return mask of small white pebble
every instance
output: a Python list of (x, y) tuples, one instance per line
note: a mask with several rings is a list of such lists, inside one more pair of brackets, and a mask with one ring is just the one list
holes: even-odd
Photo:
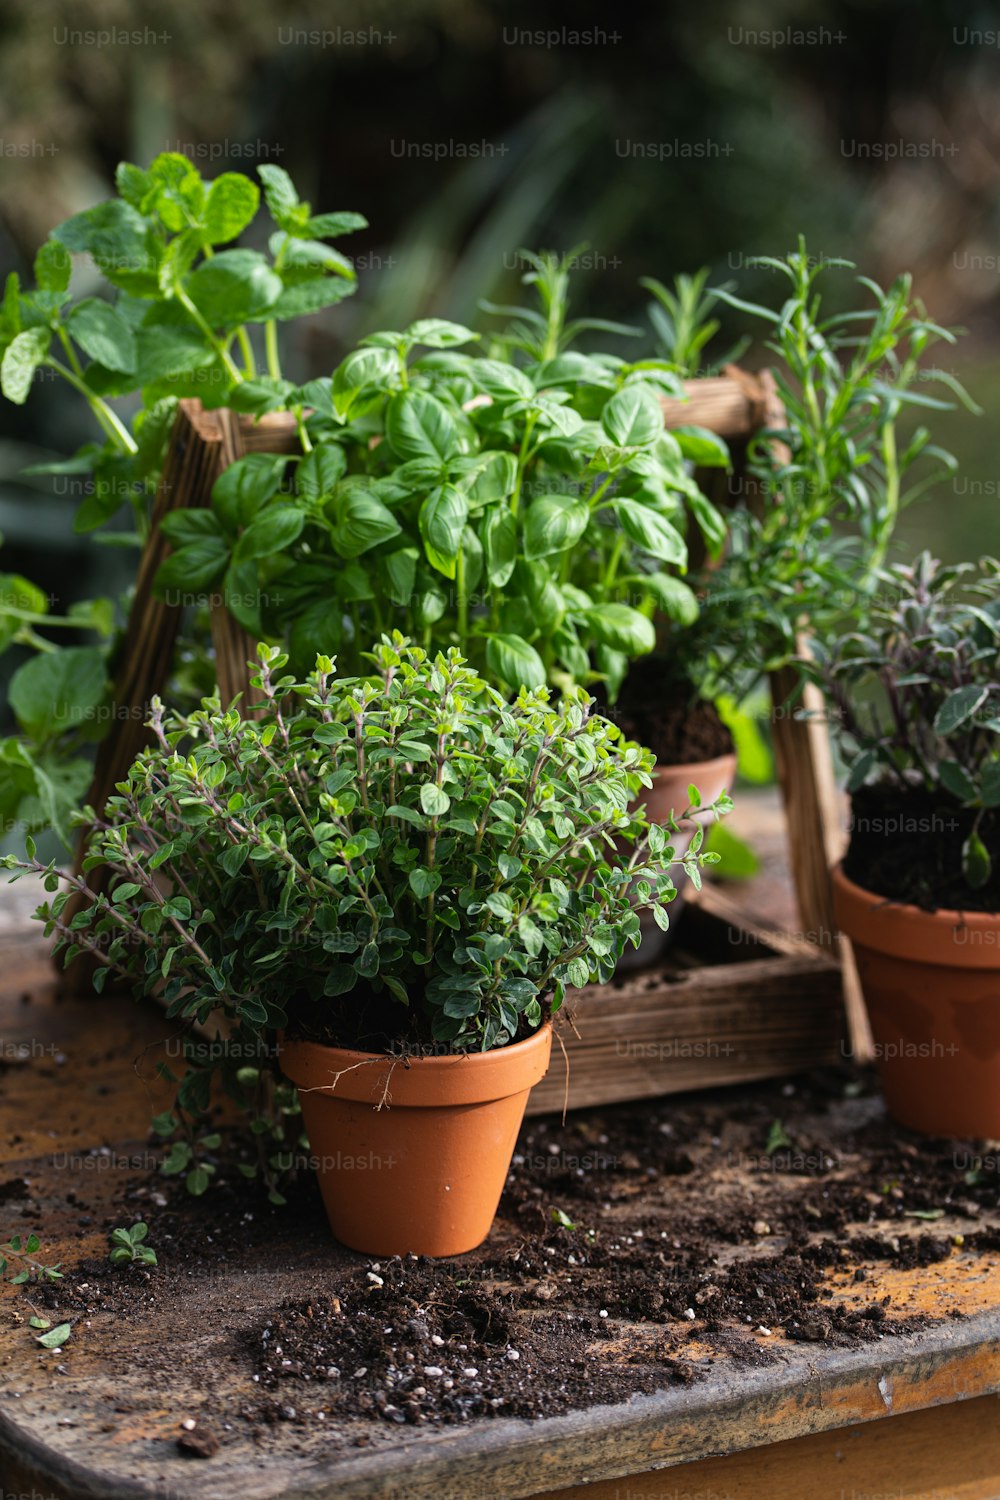
[(513, 1349), (507, 1350), (507, 1358), (512, 1361), (517, 1361), (521, 1358), (519, 1351)]
[(772, 1330), (762, 1325), (759, 1325), (756, 1330), (757, 1333), (766, 1336), (771, 1336)]
[(689, 1308), (685, 1310), (683, 1315), (686, 1319), (690, 1320), (694, 1320), (696, 1316), (695, 1312), (693, 1308)]
[(357, 1379), (363, 1378), (367, 1373), (367, 1367), (362, 1366), (355, 1370), (352, 1378)]
[(185, 1431), (190, 1431), (194, 1430), (196, 1426), (196, 1420), (189, 1418), (183, 1421), (181, 1425)]
[(368, 1281), (375, 1285), (380, 1287), (384, 1286), (384, 1279), (370, 1270), (367, 1274)]
[(475, 1378), (478, 1374), (478, 1367), (463, 1367), (463, 1375), (469, 1378)]
[(442, 1367), (434, 1365), (424, 1366), (424, 1374), (429, 1377), (440, 1377), (444, 1374)]
[(608, 1310), (602, 1308), (599, 1312), (599, 1318), (607, 1318), (609, 1315)]
[(431, 1337), (431, 1343), (437, 1347), (442, 1347), (446, 1341), (439, 1334), (433, 1334)]

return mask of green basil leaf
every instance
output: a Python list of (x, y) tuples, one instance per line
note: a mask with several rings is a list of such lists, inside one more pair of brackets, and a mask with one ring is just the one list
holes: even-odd
[(444, 464), (456, 453), (458, 445), (458, 434), (454, 420), (443, 404), (430, 394), (417, 390), (405, 390), (394, 396), (389, 403), (386, 422), (386, 436), (395, 452), (403, 459), (428, 459)]
[(400, 534), (401, 528), (395, 516), (372, 491), (356, 484), (344, 485), (336, 494), (333, 506), (332, 542), (339, 555), (347, 559), (357, 558), (374, 547)]
[(208, 591), (221, 580), (229, 559), (229, 550), (224, 538), (207, 536), (200, 541), (181, 547), (162, 563), (155, 576), (153, 589), (161, 596), (167, 596), (169, 603), (173, 594), (179, 594), (182, 600), (192, 598)]
[(683, 536), (658, 512), (636, 500), (622, 497), (614, 501), (614, 512), (625, 534), (643, 550), (658, 558), (684, 568), (687, 562), (687, 548)]
[(435, 569), (449, 578), (455, 578), (457, 557), (468, 515), (468, 498), (453, 485), (445, 484), (432, 491), (422, 504), (419, 516), (419, 528), (424, 541), (427, 559)]
[(234, 538), (240, 528), (249, 526), (263, 505), (275, 495), (281, 486), (287, 461), (284, 456), (265, 454), (249, 454), (239, 459), (225, 469), (213, 485), (211, 499), (212, 509), (227, 532)]
[(307, 517), (302, 508), (279, 502), (258, 513), (241, 535), (234, 554), (235, 560), (242, 561), (271, 556), (283, 551), (293, 543), (302, 532)]
[(543, 662), (534, 647), (521, 637), (513, 634), (498, 634), (488, 637), (486, 651), (487, 664), (492, 673), (503, 681), (511, 690), (516, 691), (522, 686), (535, 689), (546, 684), (546, 672)]
[(437, 318), (425, 318), (408, 325), (404, 335), (410, 343), (423, 345), (433, 348), (450, 348), (478, 340), (481, 336), (463, 325)]
[(590, 518), (590, 511), (586, 502), (572, 495), (546, 494), (534, 500), (527, 513), (524, 530), (524, 552), (527, 559), (534, 560), (567, 550), (575, 545), (586, 531)]
[(649, 619), (631, 606), (619, 603), (605, 603), (586, 611), (587, 622), (593, 634), (601, 644), (632, 657), (648, 653), (655, 649), (656, 639), (655, 628)]
[(483, 539), (487, 575), (491, 584), (499, 588), (504, 587), (513, 573), (518, 554), (518, 540), (516, 519), (505, 505), (497, 505), (489, 509), (484, 526)]
[(611, 441), (619, 447), (648, 447), (654, 444), (664, 429), (663, 409), (655, 392), (648, 386), (638, 384), (626, 386), (611, 397), (605, 406), (601, 418), (601, 425)]

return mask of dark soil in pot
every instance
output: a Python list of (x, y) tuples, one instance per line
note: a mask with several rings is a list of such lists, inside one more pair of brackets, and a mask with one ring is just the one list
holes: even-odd
[[(285, 1032), (290, 1040), (312, 1041), (323, 1045), (389, 1056), (408, 1057), (443, 1054), (451, 1050), (447, 1045), (429, 1040), (422, 996), (412, 991), (406, 1007), (388, 993), (358, 989), (343, 997), (299, 996), (289, 1005), (289, 1021)], [(514, 1040), (523, 1041), (534, 1030), (525, 1025)]]
[(992, 872), (988, 883), (973, 891), (962, 876), (962, 848), (973, 826), (976, 811), (962, 808), (946, 791), (929, 793), (922, 787), (904, 788), (892, 783), (882, 782), (863, 787), (853, 794), (850, 842), (843, 866), (846, 877), (869, 892), (928, 910), (1000, 911), (1000, 810), (989, 809), (980, 821), (979, 832), (992, 858)]
[(632, 662), (615, 706), (602, 705), (601, 711), (618, 723), (627, 736), (652, 750), (661, 765), (678, 765), (711, 760), (734, 750), (733, 738), (711, 703), (696, 696), (690, 685), (672, 675), (668, 662), (657, 656), (646, 656)]

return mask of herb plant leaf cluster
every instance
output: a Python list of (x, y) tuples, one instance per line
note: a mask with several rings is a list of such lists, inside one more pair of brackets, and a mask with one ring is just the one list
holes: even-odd
[[(213, 703), (186, 719), (154, 712), (155, 745), (142, 754), (90, 837), (84, 871), (105, 864), (114, 872), (114, 883), (66, 924), (61, 920), (70, 891), (62, 889), (39, 913), (69, 959), (82, 948), (164, 994), (170, 1013), (206, 1021), (219, 1006), (255, 1033), (284, 1025), (304, 1001), (375, 991), (398, 1001), (400, 1033), (460, 1049), (502, 1046), (560, 1005), (568, 987), (610, 977), (624, 945), (639, 940), (638, 908), (650, 906), (663, 924), (671, 895), (669, 831), (627, 810), (634, 793), (650, 781), (651, 754), (629, 743), (577, 693), (555, 708), (546, 689), (524, 690), (511, 704), (472, 671), (455, 650), (432, 658), (397, 636), (376, 648), (376, 680), (339, 678), (325, 657), (305, 682), (279, 675), (288, 659), (271, 648), (261, 647), (261, 714), (251, 719)], [(684, 863), (697, 870), (701, 840), (697, 836)]]

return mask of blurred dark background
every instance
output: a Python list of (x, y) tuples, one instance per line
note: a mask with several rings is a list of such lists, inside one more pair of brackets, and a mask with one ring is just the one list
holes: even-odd
[[(359, 334), (433, 312), (486, 327), (478, 299), (517, 300), (517, 246), (563, 250), (589, 242), (577, 279), (577, 307), (648, 326), (641, 274), (663, 279), (706, 265), (753, 301), (779, 298), (775, 274), (746, 267), (748, 256), (788, 251), (802, 231), (815, 257), (846, 256), (882, 283), (908, 268), (933, 317), (970, 333), (937, 361), (964, 379), (986, 412), (932, 415), (935, 433), (962, 461), (957, 480), (904, 519), (901, 552), (926, 543), (949, 559), (1000, 550), (1000, 466), (995, 434), (1000, 405), (1000, 65), (996, 16), (987, 8), (921, 0), (887, 4), (798, 2), (716, 8), (432, 0), (311, 0), (278, 8), (256, 0), (154, 0), (140, 9), (124, 0), (8, 0), (0, 9), (3, 84), (0, 105), (0, 261), (27, 274), (35, 247), (60, 220), (109, 194), (119, 159), (143, 163), (164, 148), (189, 154), (206, 177), (272, 160), (285, 167), (317, 211), (352, 208), (368, 216), (372, 229), (341, 245), (359, 265), (359, 295), (297, 327), (286, 367), (292, 375), (327, 373)], [(73, 394), (44, 381), (23, 409), (0, 406), (0, 515), (4, 569), (23, 571), (64, 596), (107, 591), (132, 570), (125, 557), (73, 533), (67, 481), (17, 479), (26, 462), (69, 451), (94, 434)], [(742, 332), (737, 314), (728, 314), (718, 349)], [(767, 359), (758, 346), (745, 363)]]

